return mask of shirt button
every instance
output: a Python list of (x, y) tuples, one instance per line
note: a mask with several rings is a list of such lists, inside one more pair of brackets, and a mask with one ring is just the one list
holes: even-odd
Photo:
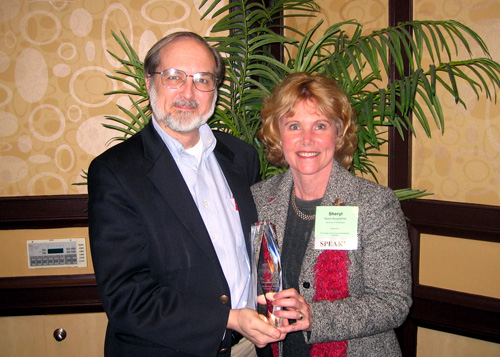
[(198, 168), (197, 173), (200, 174), (201, 172), (200, 168), (199, 170)]
[(304, 283), (303, 281), (303, 286), (305, 289), (309, 289), (310, 287), (310, 283), (306, 281)]
[(208, 207), (208, 202), (206, 201), (203, 202), (204, 207)]
[(216, 235), (211, 235), (210, 237), (214, 242), (216, 239)]

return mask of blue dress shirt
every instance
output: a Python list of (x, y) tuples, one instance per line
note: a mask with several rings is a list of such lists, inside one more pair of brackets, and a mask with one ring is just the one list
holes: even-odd
[(186, 150), (181, 143), (166, 133), (159, 125), (156, 120), (152, 118), (154, 127), (166, 145), (174, 159), (189, 189), (203, 220), (212, 242), (231, 292), (232, 309), (251, 307), (254, 303), (250, 264), (238, 210), (235, 200), (229, 186), (213, 152), (216, 144), (216, 139), (208, 125), (204, 124), (199, 128), (200, 140), (194, 148)]

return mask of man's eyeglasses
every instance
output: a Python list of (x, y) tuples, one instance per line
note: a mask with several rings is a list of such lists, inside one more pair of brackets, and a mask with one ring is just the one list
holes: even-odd
[(185, 82), (188, 77), (192, 77), (194, 86), (200, 91), (207, 92), (213, 91), (216, 87), (216, 78), (214, 74), (207, 72), (200, 72), (193, 75), (187, 75), (184, 71), (172, 68), (165, 70), (161, 72), (152, 72), (152, 74), (161, 74), (161, 79), (162, 85), (168, 88), (172, 89), (176, 89), (181, 87)]

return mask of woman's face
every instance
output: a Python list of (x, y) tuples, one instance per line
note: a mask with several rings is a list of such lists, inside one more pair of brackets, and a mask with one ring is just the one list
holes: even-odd
[(326, 179), (327, 183), (334, 161), (335, 145), (337, 137), (334, 122), (323, 115), (318, 111), (315, 101), (308, 100), (298, 102), (295, 106), (294, 115), (281, 118), (280, 123), (280, 130), (284, 155), (294, 176), (300, 175), (303, 179), (307, 175), (316, 180)]

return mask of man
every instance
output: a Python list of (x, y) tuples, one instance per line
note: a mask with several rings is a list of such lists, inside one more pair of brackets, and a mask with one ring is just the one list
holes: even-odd
[[(97, 157), (90, 166), (88, 176), (89, 204), (89, 231), (93, 262), (100, 296), (109, 320), (106, 336), (105, 352), (107, 356), (151, 356), (192, 355), (201, 356), (230, 355), (232, 344), (236, 350), (244, 341), (255, 355), (254, 347), (248, 340), (260, 347), (284, 337), (278, 330), (266, 322), (253, 310), (245, 307), (255, 305), (250, 272), (250, 225), (258, 219), (249, 186), (258, 180), (259, 172), (258, 156), (251, 146), (230, 135), (211, 131), (206, 122), (213, 113), (217, 95), (217, 86), (223, 78), (223, 63), (219, 53), (200, 36), (189, 32), (179, 32), (165, 37), (152, 47), (145, 58), (144, 70), (153, 118), (141, 132)], [(233, 332), (242, 334), (232, 343)]]

